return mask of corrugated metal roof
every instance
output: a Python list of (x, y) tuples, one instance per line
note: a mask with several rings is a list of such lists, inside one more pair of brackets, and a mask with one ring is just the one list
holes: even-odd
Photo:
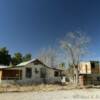
[(32, 62), (36, 60), (40, 61), (40, 62), (48, 68), (56, 70), (64, 70), (56, 67), (52, 67), (48, 66), (38, 59), (34, 59), (24, 62), (21, 63), (15, 66), (19, 67), (24, 66), (31, 63)]
[(37, 59), (34, 59), (24, 62), (21, 63), (15, 66), (24, 66), (36, 60)]

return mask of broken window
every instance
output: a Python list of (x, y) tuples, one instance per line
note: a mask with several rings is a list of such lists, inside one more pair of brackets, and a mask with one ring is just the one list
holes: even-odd
[(57, 71), (55, 71), (54, 74), (55, 77), (58, 77), (59, 76), (59, 72)]

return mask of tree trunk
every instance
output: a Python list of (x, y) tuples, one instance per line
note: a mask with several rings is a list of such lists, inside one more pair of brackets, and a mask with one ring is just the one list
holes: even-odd
[(75, 66), (75, 85), (78, 86), (79, 84), (79, 75), (78, 66)]

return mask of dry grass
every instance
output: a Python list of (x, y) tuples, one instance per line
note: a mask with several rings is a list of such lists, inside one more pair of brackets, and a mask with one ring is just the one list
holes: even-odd
[(38, 84), (34, 84), (32, 85), (8, 85), (2, 86), (1, 84), (0, 88), (0, 92), (22, 92), (35, 91), (39, 91), (37, 92), (42, 91), (53, 91), (64, 90), (68, 90), (75, 89), (75, 86), (71, 85), (65, 85), (63, 86), (59, 84), (40, 84), (36, 85)]
[(76, 86), (70, 83), (71, 84), (60, 85), (62, 84), (25, 84), (27, 85), (23, 84), (25, 85), (18, 84), (10, 85), (12, 84), (6, 85), (0, 85), (0, 92), (27, 92), (34, 91), (38, 92), (45, 91), (43, 92), (54, 91), (65, 90), (80, 89), (85, 89), (94, 88), (90, 86), (80, 86), (76, 87)]

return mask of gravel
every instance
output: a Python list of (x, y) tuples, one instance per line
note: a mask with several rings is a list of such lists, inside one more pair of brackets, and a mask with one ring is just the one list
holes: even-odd
[(67, 90), (65, 91), (61, 90), (63, 91), (58, 91), (44, 92), (14, 92), (4, 93), (0, 93), (0, 100), (100, 100), (100, 90), (98, 89), (82, 89), (78, 90)]

